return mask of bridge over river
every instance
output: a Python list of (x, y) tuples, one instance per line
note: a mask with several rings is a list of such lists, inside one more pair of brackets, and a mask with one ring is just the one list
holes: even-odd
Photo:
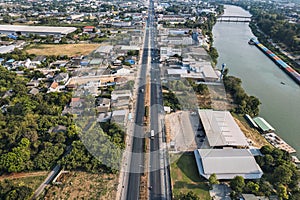
[(231, 15), (229, 16), (223, 15), (219, 16), (218, 15), (217, 22), (243, 22), (247, 23), (245, 22), (249, 22), (251, 21), (251, 17), (249, 16), (245, 16)]

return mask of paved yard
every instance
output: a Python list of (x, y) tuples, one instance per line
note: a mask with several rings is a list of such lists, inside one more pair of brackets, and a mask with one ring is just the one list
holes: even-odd
[(193, 151), (198, 148), (203, 148), (208, 147), (201, 124), (200, 125), (199, 117), (196, 113), (188, 111), (179, 111), (175, 113), (172, 113), (166, 116), (166, 119), (168, 122), (170, 130), (170, 139), (171, 143), (175, 144), (175, 148), (170, 148), (170, 151), (176, 151), (174, 152), (183, 151)]

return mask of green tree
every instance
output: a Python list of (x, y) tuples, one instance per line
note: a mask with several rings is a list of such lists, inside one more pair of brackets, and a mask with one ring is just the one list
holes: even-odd
[(245, 186), (244, 178), (240, 176), (239, 176), (234, 177), (230, 182), (230, 186), (233, 190), (239, 194), (243, 191), (243, 189)]
[(270, 182), (262, 180), (261, 180), (259, 184), (259, 188), (260, 192), (261, 193), (266, 196), (270, 196), (272, 192), (273, 188), (271, 184), (270, 183)]
[(174, 198), (177, 200), (200, 200), (200, 198), (193, 192), (191, 191), (187, 193), (181, 193), (176, 197)]
[(271, 153), (273, 149), (270, 145), (266, 145), (262, 147), (261, 148), (260, 150), (262, 154), (271, 154)]
[(215, 173), (214, 173), (212, 174), (211, 174), (208, 180), (209, 180), (210, 187), (211, 186), (214, 184), (219, 184), (219, 182)]
[(246, 191), (248, 193), (252, 193), (256, 195), (260, 192), (259, 191), (260, 187), (258, 183), (255, 183), (251, 181), (249, 181), (246, 185), (244, 189), (244, 191)]
[(277, 183), (286, 185), (290, 183), (291, 181), (291, 180), (293, 173), (291, 169), (286, 165), (282, 165), (278, 167), (274, 170), (274, 174), (276, 174), (276, 176), (274, 176), (274, 181)]
[(1, 162), (0, 167), (3, 170), (7, 172), (19, 172), (27, 168), (28, 166), (27, 164), (30, 159), (30, 151), (29, 147), (30, 143), (28, 139), (26, 138), (22, 138), (18, 146), (12, 149), (12, 151), (2, 155), (0, 159)]
[(277, 194), (280, 200), (287, 199), (289, 198), (287, 191), (286, 185), (285, 187), (283, 184), (280, 184), (277, 189)]

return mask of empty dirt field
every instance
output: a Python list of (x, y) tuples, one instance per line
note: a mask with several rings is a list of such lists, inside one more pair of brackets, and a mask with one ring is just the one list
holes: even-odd
[(81, 200), (89, 199), (106, 200), (111, 199), (115, 199), (116, 192), (118, 183), (117, 178), (118, 180), (118, 175), (114, 174), (94, 174), (85, 172), (77, 171), (71, 171), (71, 172), (63, 174), (56, 180), (62, 183), (61, 184), (55, 185), (51, 185), (48, 189), (46, 193), (41, 199), (47, 200), (58, 199), (71, 199), (69, 200), (78, 199), (83, 199)]
[(169, 125), (170, 132), (169, 133), (170, 140), (174, 142), (175, 144), (175, 151), (191, 151), (196, 150), (197, 146), (195, 138), (199, 124), (199, 118), (196, 116), (191, 116), (191, 115), (189, 111), (177, 111), (176, 113), (172, 113), (168, 115), (166, 115), (166, 120)]
[(25, 51), (30, 54), (43, 55), (65, 55), (69, 56), (80, 55), (87, 55), (100, 46), (104, 44), (38, 44), (36, 45), (32, 45)]

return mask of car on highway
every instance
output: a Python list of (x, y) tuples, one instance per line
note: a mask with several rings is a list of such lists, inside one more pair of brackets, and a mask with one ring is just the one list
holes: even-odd
[(150, 138), (153, 139), (154, 139), (154, 130), (151, 130), (150, 134)]

